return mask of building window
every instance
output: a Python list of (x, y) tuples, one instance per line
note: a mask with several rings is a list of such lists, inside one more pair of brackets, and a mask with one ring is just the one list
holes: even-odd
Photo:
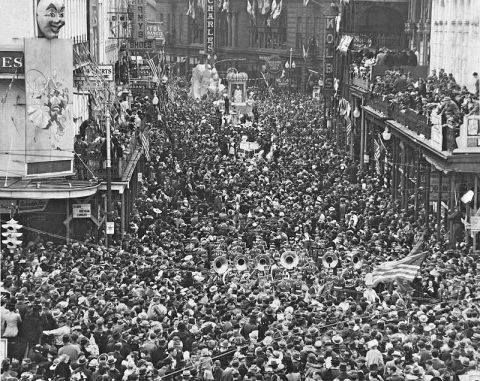
[(268, 20), (268, 17), (261, 15), (257, 16), (256, 24), (255, 26), (251, 20), (250, 31), (249, 47), (252, 48), (279, 49), (286, 49), (287, 31), (286, 12), (284, 11), (277, 20)]
[(296, 32), (296, 41), (295, 48), (297, 49), (301, 49), (303, 45), (304, 41), (303, 24), (303, 18), (301, 17), (297, 17)]
[(204, 16), (202, 11), (198, 7), (196, 10), (196, 15), (195, 19), (188, 17), (188, 44), (204, 44)]

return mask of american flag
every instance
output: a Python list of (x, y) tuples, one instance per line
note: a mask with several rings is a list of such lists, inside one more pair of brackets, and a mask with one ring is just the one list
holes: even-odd
[(381, 153), (381, 148), (379, 143), (375, 138), (374, 143), (374, 153), (375, 165), (376, 173), (380, 175), (381, 173), (381, 167), (380, 163)]
[(144, 154), (147, 160), (150, 161), (151, 159), (150, 153), (149, 150), (149, 141), (144, 132), (140, 132), (139, 136), (140, 136), (141, 143), (144, 150)]
[(384, 262), (373, 270), (373, 272), (365, 275), (365, 281), (366, 285), (372, 285), (373, 287), (382, 282), (392, 282), (397, 281), (398, 283), (402, 283), (406, 281), (410, 282), (413, 281), (428, 253), (427, 251), (421, 253), (420, 251), (424, 241), (424, 234), (420, 235), (415, 238), (415, 242), (408, 256), (402, 259), (395, 261)]
[(347, 137), (350, 137), (352, 130), (352, 124), (351, 120), (349, 116), (347, 116), (345, 117), (346, 123), (346, 131)]
[(148, 64), (152, 72), (153, 76), (159, 78), (157, 67), (155, 64), (153, 59), (151, 58), (150, 57), (147, 61)]

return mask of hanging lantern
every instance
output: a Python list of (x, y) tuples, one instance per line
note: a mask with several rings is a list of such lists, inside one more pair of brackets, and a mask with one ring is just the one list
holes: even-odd
[(156, 92), (155, 91), (154, 96), (152, 100), (152, 104), (154, 105), (158, 105), (159, 101), (158, 97), (157, 96)]
[(391, 138), (391, 134), (388, 128), (389, 127), (385, 127), (385, 129), (382, 134), (382, 136), (385, 141), (389, 141)]
[(355, 111), (354, 109), (353, 115), (355, 118), (359, 118), (361, 114), (360, 111), (358, 107), (356, 107)]

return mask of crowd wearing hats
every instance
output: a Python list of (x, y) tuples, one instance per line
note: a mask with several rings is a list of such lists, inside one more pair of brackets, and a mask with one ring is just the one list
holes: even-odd
[[(36, 242), (20, 253), (2, 255), (2, 337), (8, 339), (8, 358), (2, 362), (1, 380), (211, 380), (220, 381), (253, 380), (394, 381), (454, 381), (476, 375), (480, 346), (478, 257), (466, 245), (448, 251), (444, 235), (433, 234), (435, 221), (415, 218), (412, 207), (402, 211), (375, 173), (359, 172), (357, 165), (331, 141), (322, 121), (318, 102), (301, 94), (257, 93), (258, 116), (247, 127), (227, 125), (210, 101), (192, 102), (184, 89), (177, 87), (159, 122), (150, 128), (151, 156), (126, 240), (113, 248), (79, 242), (59, 246), (51, 242)], [(423, 249), (429, 253), (412, 285), (394, 281), (374, 288), (365, 285), (364, 275), (381, 263), (405, 257), (410, 252), (418, 231), (423, 231)], [(237, 143), (246, 130), (261, 148), (253, 157), (241, 157)], [(300, 258), (297, 268), (286, 269), (280, 258), (288, 250)], [(227, 271), (218, 272), (212, 264), (220, 256), (231, 262)], [(339, 262), (333, 270), (323, 264), (323, 255), (335, 255)], [(238, 271), (233, 262), (241, 254), (248, 262), (247, 271)], [(258, 256), (269, 258), (264, 267), (255, 266)], [(360, 261), (352, 262), (351, 253), (358, 253)]]

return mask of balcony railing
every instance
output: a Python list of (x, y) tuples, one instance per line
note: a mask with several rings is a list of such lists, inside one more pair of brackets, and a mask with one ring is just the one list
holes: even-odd
[(401, 108), (400, 105), (393, 103), (380, 97), (373, 96), (367, 105), (377, 111), (383, 114), (388, 119), (394, 120), (411, 131), (423, 136), (427, 139), (431, 139), (431, 126), (427, 117), (419, 114), (416, 111), (409, 108)]
[[(107, 179), (106, 162), (106, 158), (102, 156), (100, 152), (97, 150), (95, 151), (89, 151), (80, 157), (82, 159), (76, 158), (75, 163), (75, 169), (76, 177), (81, 180), (86, 180), (95, 177), (102, 179)], [(127, 144), (123, 144), (123, 155), (119, 158), (112, 158), (111, 163), (111, 172), (113, 181), (121, 180), (130, 161), (133, 157), (136, 151), (141, 148), (141, 144), (135, 136), (132, 136), (129, 140)]]

